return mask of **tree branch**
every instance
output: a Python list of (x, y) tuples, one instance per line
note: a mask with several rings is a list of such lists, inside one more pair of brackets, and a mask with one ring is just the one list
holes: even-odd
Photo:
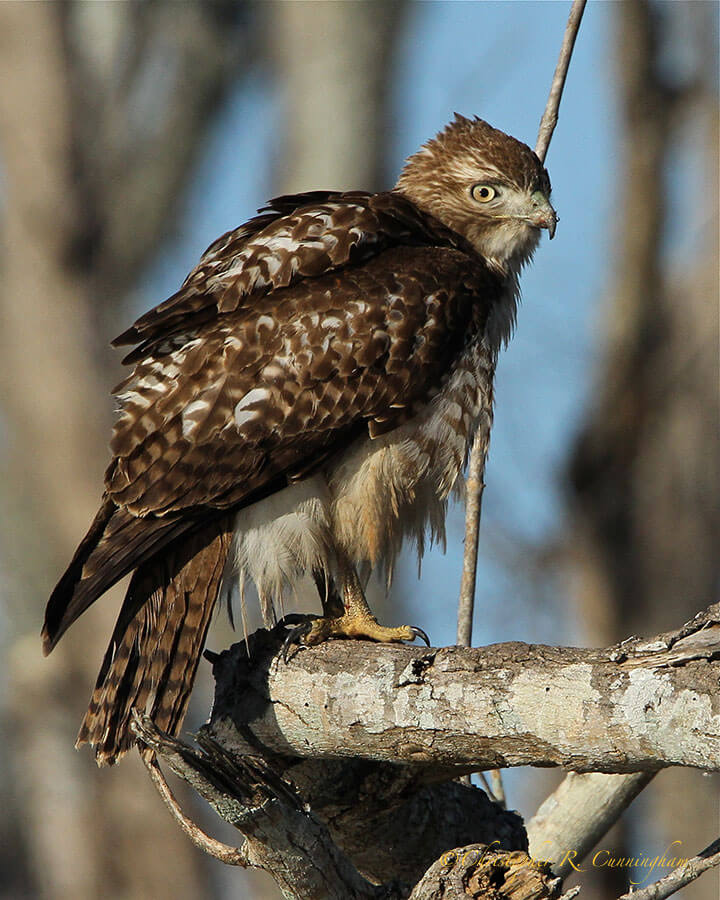
[(616, 822), (625, 810), (652, 779), (656, 773), (651, 771), (628, 774), (576, 773), (571, 771), (554, 792), (542, 804), (527, 826), (527, 832), (532, 858), (550, 862), (554, 874), (565, 879)]
[[(206, 735), (199, 736), (200, 752), (159, 731), (148, 716), (136, 716), (132, 728), (153, 754), (158, 753), (178, 776), (187, 781), (211, 804), (219, 815), (246, 835), (240, 864), (253, 864), (272, 873), (286, 895), (299, 898), (398, 898), (410, 896), (412, 900), (434, 900), (459, 894), (449, 892), (469, 888), (473, 897), (492, 896), (500, 900), (550, 900), (558, 896), (561, 883), (546, 864), (538, 864), (523, 850), (506, 850), (499, 839), (447, 849), (449, 835), (444, 833), (445, 851), (433, 850), (439, 857), (424, 874), (415, 862), (411, 883), (402, 883), (390, 875), (384, 884), (370, 884), (353, 866), (351, 860), (333, 843), (331, 831), (301, 799), (294, 783), (281, 778), (266, 762), (245, 758), (239, 761)], [(403, 827), (399, 830), (397, 815), (394, 820), (395, 838), (395, 868), (414, 856), (414, 845), (407, 842), (407, 832), (413, 830), (413, 820), (403, 819)], [(166, 804), (169, 789), (157, 766), (145, 761)], [(174, 817), (182, 819), (184, 830), (197, 834), (200, 830), (179, 811), (174, 802), (169, 805)], [(200, 845), (209, 844), (212, 854), (218, 843), (204, 835)], [(453, 785), (461, 791), (483, 797), (482, 793)], [(239, 862), (234, 851), (228, 861)], [(418, 882), (411, 893), (410, 884)]]
[(326, 825), (335, 842), (367, 878), (378, 883), (398, 879), (413, 885), (441, 854), (454, 847), (480, 842), (508, 850), (527, 850), (527, 838), (520, 816), (491, 801), (483, 791), (452, 781), (428, 784), (429, 773), (417, 767), (360, 760), (335, 759), (329, 760), (273, 758), (273, 767), (292, 783), (303, 800)]
[(465, 488), (466, 515), (465, 521), (464, 551), (458, 610), (457, 641), (459, 646), (470, 647), (472, 643), (472, 633), (480, 525), (484, 487), (484, 474), (487, 449), (489, 441), (489, 430), (479, 428), (475, 435), (469, 460)]
[[(220, 743), (233, 756), (269, 759), (275, 772), (292, 784), (305, 803), (327, 826), (333, 839), (367, 878), (379, 883), (398, 879), (413, 885), (441, 854), (450, 849), (479, 841), (508, 850), (527, 850), (527, 840), (521, 817), (490, 800), (481, 790), (452, 781), (435, 783), (444, 777), (442, 768), (362, 760), (333, 758), (317, 759), (278, 754), (260, 744), (250, 728), (241, 726), (242, 736), (234, 732), (229, 743), (225, 734), (214, 735), (211, 729), (203, 728), (197, 739)], [(266, 631), (252, 637), (252, 658), (261, 668), (279, 646)], [(257, 712), (261, 703), (253, 693), (246, 691), (243, 703)], [(236, 688), (226, 685), (231, 694)]]
[(573, 0), (573, 2), (565, 31), (562, 45), (545, 110), (540, 124), (535, 151), (540, 160), (544, 162), (554, 130), (557, 124), (560, 104), (567, 74), (574, 46), (587, 0)]
[(292, 789), (278, 778), (272, 769), (257, 762), (233, 758), (208, 738), (203, 739), (202, 753), (162, 733), (146, 715), (134, 719), (133, 729), (146, 745), (163, 758), (174, 773), (189, 783), (215, 810), (219, 815), (246, 835), (244, 853), (247, 863), (271, 872), (284, 895), (306, 900), (374, 900), (392, 895), (365, 880), (333, 842), (326, 828), (313, 813), (306, 809)]
[[(711, 701), (720, 671), (720, 605), (715, 605), (681, 628), (648, 641), (633, 638), (604, 651), (508, 644), (482, 649), (434, 649), (337, 642), (297, 652), (287, 665), (279, 659), (283, 628), (255, 633), (248, 642), (211, 655), (217, 685), (212, 721), (197, 734), (199, 751), (158, 732), (147, 717), (134, 723), (141, 740), (247, 837), (236, 861), (269, 870), (289, 897), (408, 897), (429, 900), (458, 885), (482, 893), (485, 880), (497, 886), (501, 897), (555, 898), (565, 871), (556, 851), (564, 844), (576, 850), (578, 861), (659, 768), (676, 763), (720, 770), (720, 718)], [(476, 789), (445, 780), (474, 768), (527, 764), (647, 771), (614, 779), (573, 775), (543, 807), (531, 826), (533, 861), (521, 821)], [(492, 847), (492, 859), (470, 859), (464, 851), (481, 846)], [(567, 811), (596, 809), (587, 828)], [(186, 831), (200, 831), (172, 804)]]
[[(244, 867), (248, 865), (248, 858), (243, 848), (239, 848), (224, 844), (210, 837), (195, 823), (184, 814), (165, 778), (159, 766), (155, 753), (142, 748), (139, 753), (152, 781), (170, 813), (180, 827), (195, 845), (204, 852), (228, 865), (238, 865)], [(142, 727), (142, 721), (135, 711), (134, 716), (138, 721), (138, 734), (143, 734)]]
[(471, 650), (462, 648), (431, 649), (338, 642), (298, 652), (286, 666), (276, 656), (281, 635), (262, 631), (251, 637), (251, 663), (243, 643), (218, 656), (214, 666), (218, 692), (208, 733), (233, 753), (253, 753), (260, 749), (287, 756), (324, 759), (342, 757), (404, 763), (424, 771), (428, 782), (475, 770), (519, 765), (560, 766), (576, 771), (631, 772), (680, 765), (720, 770), (720, 718), (714, 700), (720, 668), (720, 608), (716, 605), (682, 628), (649, 641), (633, 639), (605, 650), (549, 647), (512, 643)]
[(720, 866), (720, 838), (711, 844), (695, 857), (687, 860), (683, 865), (679, 866), (663, 878), (639, 890), (625, 894), (618, 900), (664, 900), (699, 877), (704, 872), (711, 868)]

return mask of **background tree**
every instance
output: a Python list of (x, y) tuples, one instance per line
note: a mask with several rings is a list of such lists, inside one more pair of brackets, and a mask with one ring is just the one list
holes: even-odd
[[(3, 567), (10, 627), (3, 636), (13, 693), (6, 711), (2, 793), (10, 813), (2, 820), (3, 893), (53, 898), (209, 896), (226, 874), (187, 844), (149, 789), (146, 776), (134, 759), (117, 771), (99, 773), (89, 757), (72, 751), (77, 723), (116, 613), (112, 602), (100, 604), (46, 664), (37, 657), (36, 631), (43, 601), (97, 504), (111, 418), (107, 390), (120, 371), (107, 342), (134, 315), (130, 307), (146, 269), (173, 232), (186, 187), (227, 101), (259, 55), (271, 61), (279, 82), (286, 87), (286, 150), (278, 160), (278, 190), (330, 181), (336, 186), (378, 185), (383, 162), (379, 144), (390, 46), (403, 4), (394, 4), (388, 16), (378, 3), (338, 4), (153, 3), (99, 5), (74, 1), (66, 4), (6, 4), (0, 12), (0, 151), (6, 184), (3, 222), (3, 281), (0, 296), (3, 416), (8, 434), (3, 456)], [(335, 141), (311, 142), (308, 126), (332, 122)], [(334, 93), (304, 89), (330, 71)], [(315, 47), (313, 54), (294, 52), (298, 39)]]
[[(718, 139), (717, 48), (712, 39), (716, 21), (713, 9), (703, 4), (658, 4), (630, 1), (616, 6), (614, 19), (615, 69), (623, 136), (620, 169), (616, 185), (617, 219), (607, 300), (602, 309), (603, 342), (591, 405), (572, 452), (569, 470), (570, 499), (569, 544), (577, 575), (573, 585), (583, 613), (587, 637), (604, 645), (628, 636), (665, 630), (717, 599), (720, 570), (720, 431), (718, 427)], [(720, 778), (680, 769), (662, 773), (648, 789), (623, 840), (630, 856), (633, 830), (648, 840), (647, 820), (652, 820), (665, 843), (681, 838), (684, 845), (699, 847), (707, 836), (706, 823), (717, 819)], [(688, 887), (682, 896), (712, 899), (718, 883), (712, 877)], [(614, 871), (615, 884), (604, 884), (605, 893), (618, 893), (624, 873)], [(697, 169), (690, 169), (686, 155), (693, 153)]]
[(2, 839), (3, 894), (22, 896), (67, 897), (194, 897), (212, 894), (206, 861), (191, 852), (148, 791), (145, 776), (136, 764), (103, 778), (87, 757), (72, 752), (76, 720), (115, 614), (112, 603), (98, 607), (47, 666), (34, 647), (41, 603), (96, 504), (105, 461), (110, 412), (106, 391), (118, 368), (107, 341), (127, 316), (128, 299), (159, 245), (168, 237), (181, 192), (225, 96), (243, 70), (250, 45), (246, 9), (234, 4), (4, 4), (0, 14), (0, 143), (4, 181), (2, 289), (0, 293), (3, 417), (3, 568), (10, 625), (3, 637), (13, 690), (3, 730), (3, 793), (7, 800)]

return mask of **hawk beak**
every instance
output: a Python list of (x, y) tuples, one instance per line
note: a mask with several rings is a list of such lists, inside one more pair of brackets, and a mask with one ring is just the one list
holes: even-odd
[(558, 219), (555, 211), (549, 201), (541, 191), (535, 191), (531, 198), (533, 210), (528, 217), (529, 222), (536, 227), (548, 229), (551, 241), (555, 234)]

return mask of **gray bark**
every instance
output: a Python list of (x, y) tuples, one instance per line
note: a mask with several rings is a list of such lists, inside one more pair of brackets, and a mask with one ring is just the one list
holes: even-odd
[[(558, 854), (563, 841), (570, 840), (576, 864), (660, 767), (677, 764), (720, 770), (720, 713), (715, 690), (720, 671), (720, 604), (678, 629), (648, 641), (632, 638), (604, 651), (508, 644), (471, 650), (466, 648), (425, 649), (340, 641), (297, 652), (287, 663), (279, 656), (284, 629), (258, 632), (221, 654), (210, 654), (216, 680), (216, 698), (210, 721), (197, 735), (198, 750), (161, 734), (146, 717), (136, 722), (137, 734), (244, 836), (243, 854), (250, 864), (272, 871), (285, 895), (297, 898), (407, 896), (422, 898), (456, 896), (473, 884), (478, 896), (487, 896), (492, 878), (500, 897), (556, 897), (568, 867)], [(487, 800), (479, 790), (449, 780), (459, 774), (485, 768), (520, 764), (639, 773), (621, 777), (612, 792), (601, 775), (575, 776), (546, 806), (531, 827), (535, 864), (527, 857), (528, 840), (518, 816)], [(502, 852), (493, 869), (484, 857), (469, 863), (464, 850), (471, 841)]]
[(560, 785), (542, 804), (527, 826), (530, 853), (535, 859), (548, 861), (557, 876), (564, 878), (572, 874), (574, 866), (579, 866), (590, 851), (617, 821), (634, 799), (651, 781), (655, 774), (651, 771), (628, 774), (569, 773)]
[(259, 745), (282, 755), (321, 758), (351, 757), (423, 767), (446, 776), (484, 769), (523, 765), (560, 766), (577, 771), (630, 772), (679, 765), (717, 771), (720, 767), (720, 712), (715, 691), (720, 671), (720, 626), (717, 607), (681, 630), (649, 641), (632, 639), (605, 651), (508, 643), (473, 649), (459, 648), (423, 649), (401, 645), (378, 649), (371, 644), (334, 643), (296, 653), (287, 665), (276, 663), (277, 636), (257, 632), (250, 644), (251, 665), (244, 644), (237, 644), (214, 662), (217, 691), (209, 733), (231, 751), (242, 754)]
[[(278, 770), (279, 758), (270, 763), (257, 757), (241, 759), (218, 744), (206, 732), (198, 737), (202, 753), (158, 731), (147, 716), (135, 721), (136, 732), (176, 775), (190, 783), (210, 804), (219, 816), (239, 829), (245, 837), (242, 854), (248, 864), (271, 871), (284, 896), (298, 900), (351, 900), (410, 897), (414, 900), (465, 896), (464, 887), (472, 887), (474, 896), (513, 900), (539, 900), (558, 896), (561, 883), (547, 865), (539, 866), (523, 851), (507, 850), (507, 844), (524, 843), (524, 835), (516, 817), (485, 800), (486, 810), (477, 807), (481, 792), (455, 783), (455, 796), (433, 797), (425, 793), (420, 803), (440, 806), (443, 802), (462, 807), (465, 815), (481, 815), (474, 828), (482, 830), (493, 818), (501, 838), (493, 838), (486, 844), (456, 845), (457, 831), (440, 830), (436, 820), (433, 852), (440, 857), (423, 875), (428, 847), (422, 832), (395, 793), (375, 794), (362, 804), (352, 797), (353, 815), (365, 825), (365, 850), (353, 857), (337, 838), (344, 835), (337, 822), (320, 815), (307, 804), (292, 776), (283, 781)], [(382, 807), (394, 812), (395, 838), (391, 847), (383, 847), (383, 835), (375, 831), (373, 811)], [(338, 794), (343, 790), (326, 769), (325, 791)], [(387, 788), (392, 786), (393, 777), (374, 766)], [(403, 768), (395, 766), (395, 781), (403, 782)], [(311, 783), (316, 790), (321, 772), (316, 769)], [(347, 771), (344, 780), (346, 793), (350, 783)]]

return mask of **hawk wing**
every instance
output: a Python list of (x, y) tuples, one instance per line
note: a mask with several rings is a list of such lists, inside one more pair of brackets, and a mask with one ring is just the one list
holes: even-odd
[(50, 601), (46, 619), (46, 647), (51, 648), (70, 623), (110, 585), (201, 522), (254, 501), (307, 474), (359, 434), (388, 431), (433, 397), (471, 331), (481, 327), (500, 287), (498, 280), (460, 238), (393, 192), (382, 194), (317, 194), (274, 200), (272, 210), (214, 242), (175, 296), (142, 317), (115, 342), (140, 342), (127, 358), (135, 369), (116, 389), (123, 410), (115, 428), (103, 507)]
[(254, 299), (273, 290), (350, 265), (357, 265), (390, 247), (400, 245), (421, 246), (436, 244), (457, 246), (474, 255), (468, 243), (397, 193), (337, 192), (313, 192), (277, 197), (256, 216), (238, 228), (225, 233), (209, 246), (178, 292), (143, 316), (113, 341), (113, 346), (140, 345), (124, 359), (126, 363), (136, 362), (167, 338), (222, 313), (251, 308)]

